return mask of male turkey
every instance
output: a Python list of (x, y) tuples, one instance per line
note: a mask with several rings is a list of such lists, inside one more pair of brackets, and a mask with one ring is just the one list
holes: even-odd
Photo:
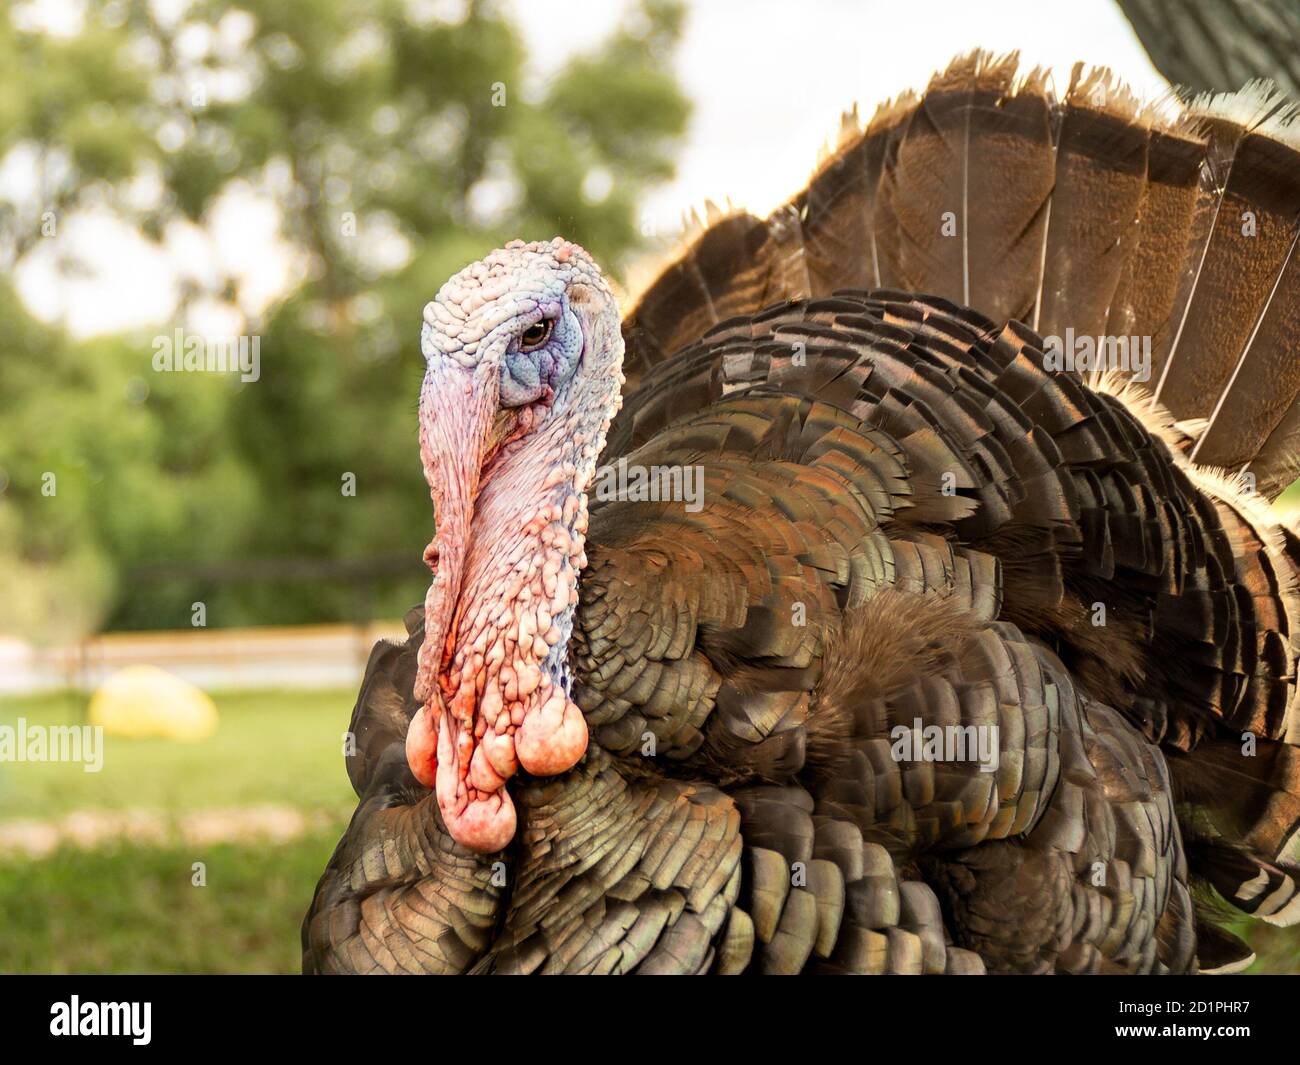
[[(361, 803), (321, 880), (303, 927), (304, 970), (316, 972), (1181, 972), (1240, 968), (1251, 953), (1205, 915), (1224, 904), (1281, 925), (1300, 917), (1296, 867), (1286, 863), (1300, 823), (1299, 540), (1266, 505), (1290, 479), (1300, 434), (1300, 143), (1290, 107), (1261, 90), (1143, 110), (1105, 72), (1075, 73), (1059, 101), (1040, 72), (977, 53), (845, 133), (804, 192), (764, 222), (741, 212), (715, 218), (624, 319), (592, 259), (570, 242), (513, 243), (453, 277), (424, 311), (420, 446), (438, 525), (426, 557), (436, 577), (405, 643), (376, 646), (354, 711), (348, 771)], [(594, 491), (597, 468), (669, 479), (703, 468), (702, 498)]]

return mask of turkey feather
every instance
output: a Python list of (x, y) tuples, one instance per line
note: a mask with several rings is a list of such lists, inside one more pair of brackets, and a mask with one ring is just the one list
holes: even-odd
[[(700, 231), (649, 285), (621, 322), (592, 258), (569, 242), (514, 243), (459, 273), (426, 309), (426, 355), (439, 367), (422, 420), (426, 466), (439, 522), (468, 543), (475, 577), (439, 611), (414, 611), (405, 643), (377, 647), (358, 696), (347, 768), (360, 802), (302, 924), (307, 972), (645, 973), (1166, 973), (1238, 971), (1254, 956), (1221, 922), (1225, 908), (1285, 927), (1300, 918), (1300, 539), (1267, 505), (1294, 467), (1300, 434), (1300, 162), (1290, 108), (1258, 87), (1225, 99), (1141, 106), (1107, 72), (1076, 67), (1060, 100), (1042, 73), (1017, 74), (1015, 58), (974, 53), (877, 111), (863, 131), (852, 114), (805, 189), (767, 218), (709, 208)], [(553, 704), (586, 730), (562, 760), (524, 757), (492, 777), (471, 756), (525, 741)], [(443, 425), (480, 380), (501, 382), (478, 458), (463, 453)], [(464, 830), (460, 785), (473, 800), (508, 796), (517, 820), (492, 834)], [(459, 716), (458, 748), (426, 752), (432, 677)], [(592, 468), (670, 475), (651, 492), (604, 491)], [(559, 494), (508, 509), (538, 485)], [(445, 468), (479, 491), (449, 492)], [(527, 346), (543, 314), (549, 340)]]

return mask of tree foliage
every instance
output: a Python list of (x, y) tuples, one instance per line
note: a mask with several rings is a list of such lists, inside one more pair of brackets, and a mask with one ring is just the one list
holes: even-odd
[[(644, 0), (609, 40), (536, 85), (519, 30), (492, 3), (403, 0), (246, 0), (236, 5), (195, 0), (168, 17), (150, 3), (91, 0), (80, 32), (60, 38), (0, 18), (0, 169), (17, 161), (35, 177), (21, 188), (0, 185), (0, 261), (11, 278), (51, 232), (82, 210), (106, 208), (156, 242), (188, 224), (212, 229), (232, 193), (269, 200), (278, 212), (281, 246), (245, 252), (284, 257), (296, 279), (270, 307), (258, 306), (239, 270), (206, 262), (187, 272), (173, 320), (156, 324), (160, 336), (187, 322), (195, 306), (226, 305), (260, 341), (260, 378), (243, 384), (234, 375), (154, 373), (152, 331), (80, 341), (31, 317), (11, 282), (0, 283), (0, 612), (0, 629), (63, 638), (98, 626), (148, 628), (188, 625), (193, 601), (206, 602), (209, 625), (345, 619), (357, 613), (356, 589), (343, 582), (240, 579), (241, 560), (410, 558), (411, 570), (387, 582), (366, 609), (398, 613), (422, 594), (421, 552), (433, 523), (416, 447), (415, 404), (422, 368), (417, 339), (422, 307), (451, 272), (509, 238), (572, 237), (617, 271), (639, 244), (636, 206), (647, 187), (667, 177), (689, 111), (669, 69), (683, 19), (677, 0)], [(228, 563), (221, 571), (185, 572), (188, 563)], [(176, 567), (168, 579), (147, 579), (162, 562)], [(355, 478), (355, 497), (342, 491), (348, 473)]]

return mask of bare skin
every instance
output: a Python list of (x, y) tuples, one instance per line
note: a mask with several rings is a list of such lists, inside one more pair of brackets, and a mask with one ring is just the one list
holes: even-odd
[(567, 656), (587, 528), (587, 494), (610, 421), (620, 405), (622, 343), (615, 300), (592, 260), (580, 247), (558, 238), (548, 243), (513, 243), (452, 278), (426, 308), (422, 345), (427, 364), (420, 405), (420, 450), (435, 509), (437, 532), (424, 555), (435, 576), (425, 602), (426, 627), (415, 691), (422, 705), (407, 734), (407, 758), (415, 777), (434, 790), (444, 819), (454, 839), (482, 853), (500, 850), (515, 836), (516, 814), (506, 784), (521, 768), (535, 777), (570, 770), (587, 750), (587, 727), (571, 696)]

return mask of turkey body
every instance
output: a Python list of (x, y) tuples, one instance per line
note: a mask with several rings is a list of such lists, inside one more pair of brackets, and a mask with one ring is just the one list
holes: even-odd
[[(601, 468), (643, 471), (661, 491), (594, 493), (568, 663), (591, 743), (572, 771), (510, 782), (519, 826), (510, 846), (486, 856), (457, 844), (404, 758), (424, 615), (411, 613), (408, 641), (376, 646), (357, 703), (348, 769), (361, 803), (322, 878), (302, 929), (306, 972), (737, 973), (1189, 972), (1240, 967), (1250, 951), (1207, 918), (1204, 895), (1281, 924), (1300, 916), (1290, 852), (1300, 820), (1300, 716), (1295, 697), (1300, 541), (1236, 480), (1205, 473), (1199, 460), (1249, 468), (1261, 496), (1282, 485), (1295, 438), (1300, 262), (1292, 273), (1300, 177), (1279, 134), (1229, 108), (1156, 120), (1099, 75), (1055, 100), (1037, 76), (1016, 78), (1014, 63), (974, 55), (853, 131), (792, 204), (764, 222), (739, 213), (717, 219), (650, 287), (624, 323), (629, 382), (600, 459)], [(1132, 386), (1132, 366), (1063, 367), (1044, 334), (1131, 335), (1150, 341), (1150, 381), (1172, 413)], [(1265, 222), (1271, 264), (1244, 282), (1223, 206), (1235, 196)]]

